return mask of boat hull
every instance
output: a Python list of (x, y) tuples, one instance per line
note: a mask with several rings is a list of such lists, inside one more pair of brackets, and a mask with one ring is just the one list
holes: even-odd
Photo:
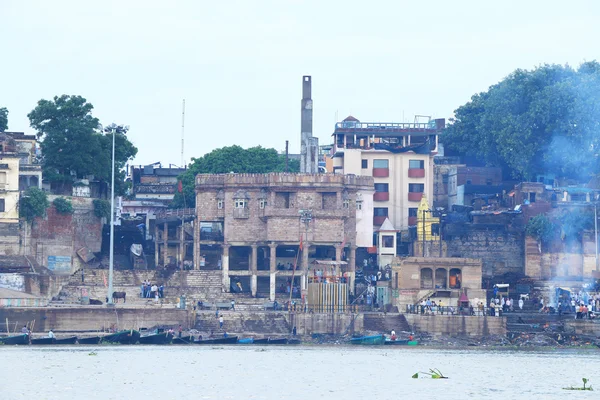
[(31, 344), (34, 345), (49, 345), (54, 344), (54, 338), (46, 337), (42, 338), (31, 339)]
[(238, 340), (238, 344), (252, 344), (254, 343), (254, 339), (252, 338), (243, 338)]
[(11, 345), (28, 345), (29, 343), (29, 337), (26, 333), (21, 335), (12, 336), (4, 337), (0, 338), (0, 344)]
[(73, 337), (63, 338), (59, 338), (61, 339), (56, 338), (54, 339), (54, 343), (52, 344), (59, 345), (71, 345), (77, 343), (77, 336), (71, 336)]
[(184, 336), (182, 337), (173, 337), (171, 344), (180, 345), (186, 345), (191, 344), (195, 341), (194, 340), (192, 336)]
[(98, 344), (101, 342), (102, 338), (103, 337), (97, 336), (94, 337), (78, 338), (78, 343), (83, 345), (87, 345)]
[(194, 344), (206, 345), (207, 344), (211, 345), (220, 344), (236, 344), (237, 342), (238, 337), (236, 336), (230, 336), (232, 337), (222, 338), (212, 339), (202, 340), (198, 340), (194, 341)]
[(354, 345), (383, 345), (385, 341), (385, 337), (382, 335), (376, 335), (372, 336), (364, 336), (350, 339), (350, 343)]
[(117, 344), (115, 343), (124, 344), (133, 344), (137, 343), (140, 337), (139, 331), (133, 330), (129, 330), (125, 331), (122, 331), (102, 337), (102, 342), (106, 343), (110, 343)]
[(161, 333), (144, 336), (139, 337), (139, 344), (163, 345), (170, 343), (173, 338), (173, 335), (165, 332)]

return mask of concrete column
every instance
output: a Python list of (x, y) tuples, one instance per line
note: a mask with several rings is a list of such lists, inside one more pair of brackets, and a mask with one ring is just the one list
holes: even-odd
[(348, 286), (351, 293), (354, 293), (354, 287), (356, 263), (356, 251), (357, 247), (353, 245), (351, 245), (349, 250), (348, 265)]
[(185, 231), (183, 225), (179, 227), (180, 233), (179, 254), (179, 258), (181, 265), (181, 269), (183, 269), (183, 264), (185, 257)]
[(194, 230), (193, 228), (194, 234), (194, 239), (193, 247), (194, 245), (193, 255), (193, 259), (194, 269), (200, 269), (200, 258), (201, 254), (200, 249), (200, 221), (197, 217), (194, 221)]
[(301, 268), (302, 272), (301, 281), (301, 288), (303, 291), (307, 289), (307, 280), (308, 268), (309, 254), (309, 250), (310, 246), (308, 242), (303, 244), (302, 257)]
[(222, 283), (223, 289), (222, 287), (223, 292), (229, 292), (230, 288), (229, 271), (229, 255), (230, 245), (224, 244), (222, 247)]
[[(343, 250), (340, 243), (340, 245), (335, 245), (335, 257), (337, 262), (340, 262), (342, 258), (341, 255)], [(335, 269), (336, 277), (339, 277), (340, 275), (340, 266), (341, 265), (337, 264)]]
[(159, 250), (160, 244), (159, 239), (159, 235), (158, 222), (157, 224), (155, 220), (154, 234), (155, 252), (155, 267), (157, 268), (159, 264)]
[(251, 293), (253, 297), (256, 297), (257, 289), (257, 252), (258, 246), (256, 245), (251, 245), (250, 270), (252, 275), (251, 276)]
[(270, 301), (274, 301), (276, 292), (276, 275), (277, 269), (276, 256), (276, 252), (277, 246), (274, 242), (269, 244), (270, 252), (270, 259), (269, 257), (270, 265)]
[(168, 260), (168, 224), (166, 221), (163, 225), (163, 263), (166, 267)]

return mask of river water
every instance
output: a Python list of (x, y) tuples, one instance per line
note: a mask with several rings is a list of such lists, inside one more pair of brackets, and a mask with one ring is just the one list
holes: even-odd
[[(600, 397), (600, 353), (596, 350), (561, 350), (538, 352), (531, 351), (439, 350), (428, 348), (324, 346), (274, 347), (242, 346), (224, 346), (206, 347), (193, 346), (108, 346), (38, 347), (0, 346), (0, 365), (2, 369), (0, 396), (1, 400), (24, 399), (195, 399), (377, 399), (518, 399), (593, 399)], [(412, 379), (414, 372), (439, 368), (450, 380)], [(581, 377), (592, 378), (590, 383), (598, 389), (592, 392), (565, 391), (560, 388), (573, 385), (581, 386)]]

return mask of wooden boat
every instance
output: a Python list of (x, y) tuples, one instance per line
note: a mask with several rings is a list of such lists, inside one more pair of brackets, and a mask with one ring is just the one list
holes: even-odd
[(139, 337), (139, 344), (143, 344), (162, 345), (169, 344), (173, 338), (173, 335), (167, 332), (160, 332), (162, 333), (157, 333)]
[(63, 338), (55, 338), (53, 344), (59, 345), (63, 345), (74, 344), (77, 342), (77, 336), (71, 336), (73, 337)]
[(229, 337), (217, 338), (213, 339), (199, 340), (195, 340), (194, 343), (197, 344), (207, 344), (211, 345), (220, 344), (236, 344), (239, 337), (235, 336), (231, 336)]
[(171, 344), (181, 345), (182, 344), (191, 344), (195, 341), (194, 340), (193, 336), (183, 336), (181, 337), (173, 337)]
[(416, 346), (418, 343), (418, 341), (414, 340), (410, 341), (412, 340), (404, 339), (406, 340), (385, 340), (384, 344), (387, 345), (397, 345), (412, 346)]
[(269, 343), (269, 338), (262, 338), (260, 339), (254, 339), (253, 344), (264, 345), (270, 344)]
[(97, 336), (92, 336), (94, 337), (78, 338), (78, 343), (80, 344), (87, 345), (98, 344), (101, 342), (102, 338), (103, 337)]
[(122, 331), (107, 335), (102, 338), (102, 342), (107, 343), (133, 344), (137, 343), (140, 337), (140, 332), (135, 330), (126, 330)]
[(288, 339), (286, 338), (278, 338), (274, 339), (270, 338), (268, 340), (268, 344), (273, 345), (283, 345), (288, 344)]
[(3, 337), (0, 338), (0, 342), (1, 344), (10, 345), (28, 345), (29, 343), (29, 335), (25, 334), (21, 334), (19, 335)]
[(54, 343), (54, 338), (48, 337), (41, 337), (43, 338), (39, 338), (31, 339), (31, 344), (34, 345), (50, 345)]
[(364, 336), (353, 338), (350, 341), (351, 344), (356, 345), (383, 345), (385, 340), (385, 336), (383, 335), (374, 335), (370, 336)]
[(254, 343), (254, 339), (252, 338), (243, 338), (238, 340), (238, 344), (252, 344)]
[(287, 344), (290, 345), (296, 345), (301, 344), (301, 340), (299, 339), (288, 339)]

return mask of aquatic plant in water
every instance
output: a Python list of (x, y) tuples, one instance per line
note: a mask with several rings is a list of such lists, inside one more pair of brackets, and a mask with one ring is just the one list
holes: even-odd
[(589, 387), (585, 387), (589, 380), (587, 379), (589, 378), (582, 378), (583, 383), (583, 387), (572, 387), (574, 386), (567, 387), (562, 389), (565, 390), (584, 390), (593, 391), (593, 389), (591, 385)]
[(449, 378), (445, 376), (438, 370), (440, 369), (430, 369), (430, 372), (418, 372), (412, 375), (412, 378), (416, 379), (419, 378), (419, 373), (424, 374), (429, 376), (433, 379), (447, 379)]

